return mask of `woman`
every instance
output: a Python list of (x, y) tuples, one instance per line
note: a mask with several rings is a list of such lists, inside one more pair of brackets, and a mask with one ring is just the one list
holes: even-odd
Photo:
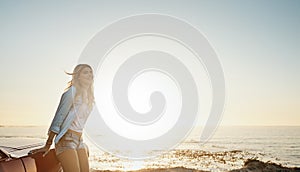
[(73, 73), (66, 73), (72, 75), (72, 79), (69, 83), (67, 90), (62, 96), (57, 110), (54, 118), (49, 129), (48, 136), (45, 146), (39, 149), (33, 150), (29, 153), (45, 152), (44, 156), (49, 152), (54, 136), (55, 149), (58, 160), (60, 161), (64, 172), (88, 172), (89, 170), (88, 153), (85, 145), (82, 139), (82, 131), (89, 115), (93, 107), (94, 102), (93, 85), (93, 70), (89, 65), (85, 64), (78, 64), (74, 69)]

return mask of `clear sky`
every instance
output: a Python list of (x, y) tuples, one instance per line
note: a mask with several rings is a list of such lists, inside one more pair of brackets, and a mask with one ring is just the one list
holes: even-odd
[(199, 29), (209, 40), (217, 52), (224, 69), (227, 89), (227, 101), (221, 125), (300, 125), (300, 31), (300, 1), (296, 0), (264, 1), (259, 0), (225, 1), (214, 1), (142, 0), (134, 1), (51, 1), (46, 2), (34, 1), (0, 1), (0, 75), (1, 79), (0, 90), (0, 125), (49, 125), (57, 107), (60, 97), (70, 78), (64, 74), (64, 70), (70, 72), (76, 64), (83, 49), (91, 38), (104, 27), (117, 19), (136, 14), (149, 13), (158, 13), (171, 15), (187, 21)]

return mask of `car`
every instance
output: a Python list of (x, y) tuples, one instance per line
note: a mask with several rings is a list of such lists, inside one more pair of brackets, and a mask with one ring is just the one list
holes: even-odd
[(0, 146), (0, 172), (62, 172), (62, 168), (59, 162), (56, 157), (54, 149), (51, 149), (48, 154), (44, 157), (43, 157), (42, 153), (29, 154), (20, 156), (19, 157), (12, 154), (8, 151), (6, 150), (14, 150), (14, 149), (18, 150), (18, 149), (27, 151), (25, 150), (27, 149), (14, 148), (2, 146)]

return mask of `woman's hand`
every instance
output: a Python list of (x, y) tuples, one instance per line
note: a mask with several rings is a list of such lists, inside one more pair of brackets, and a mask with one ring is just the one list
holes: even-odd
[(47, 143), (44, 147), (32, 150), (27, 153), (30, 154), (41, 153), (39, 152), (43, 153), (43, 157), (44, 157), (49, 153), (50, 149), (50, 146), (52, 145), (47, 145)]
[(39, 152), (43, 153), (43, 157), (44, 157), (49, 153), (51, 145), (52, 145), (52, 141), (56, 133), (52, 132), (54, 131), (49, 131), (48, 136), (48, 138), (44, 147), (32, 150), (27, 153), (30, 154), (41, 153)]

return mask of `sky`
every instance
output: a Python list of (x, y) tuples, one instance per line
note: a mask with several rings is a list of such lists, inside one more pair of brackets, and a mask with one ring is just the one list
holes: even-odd
[(278, 1), (261, 1), (257, 0), (249, 1), (198, 1), (168, 0), (162, 1), (131, 0), (122, 2), (114, 1), (50, 1), (46, 2), (34, 1), (0, 1), (0, 76), (2, 80), (0, 86), (0, 125), (49, 125), (53, 117), (61, 95), (70, 79), (64, 72), (71, 72), (84, 48), (91, 38), (104, 27), (121, 18), (138, 14), (151, 13), (156, 13), (174, 16), (190, 23), (203, 33), (212, 45), (217, 53), (222, 64), (225, 76), (226, 88), (226, 104), (220, 125), (300, 125), (300, 55), (299, 51), (300, 43), (300, 2), (296, 0)]

